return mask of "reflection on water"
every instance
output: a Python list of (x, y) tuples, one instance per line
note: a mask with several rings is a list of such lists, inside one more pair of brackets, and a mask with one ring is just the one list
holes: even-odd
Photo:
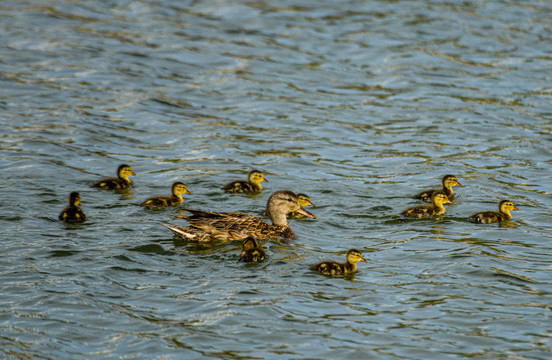
[[(4, 187), (0, 217), (3, 238), (0, 297), (3, 307), (0, 353), (6, 358), (229, 358), (463, 358), (467, 357), (541, 359), (549, 358), (550, 250), (550, 104), (549, 3), (394, 1), (292, 3), (286, 2), (117, 2), (25, 1), (3, 3), (4, 46), (0, 48), (3, 120), (0, 124), (1, 181)], [(317, 220), (290, 220), (298, 239), (263, 244), (269, 258), (260, 264), (239, 264), (240, 243), (203, 246), (178, 240), (161, 225), (184, 208), (261, 214), (271, 193), (282, 188), (310, 195)], [(444, 174), (455, 173), (463, 185), (443, 216), (425, 219), (401, 219), (401, 210), (421, 203), (410, 196), (418, 191), (435, 185)], [(309, 271), (309, 266), (324, 258), (337, 258), (353, 247), (366, 254), (367, 262), (352, 276), (331, 278)], [(152, 194), (163, 194), (174, 181), (183, 181), (192, 192), (179, 207), (147, 212), (138, 204)], [(254, 196), (223, 193), (221, 186), (257, 167), (271, 180)], [(519, 209), (510, 222), (483, 225), (471, 223), (469, 215), (482, 209), (493, 209), (501, 198), (511, 198)], [(122, 163), (129, 163), (137, 174), (129, 190), (99, 191), (89, 186)], [(56, 220), (71, 191), (80, 191), (87, 220), (83, 225), (63, 224)]]

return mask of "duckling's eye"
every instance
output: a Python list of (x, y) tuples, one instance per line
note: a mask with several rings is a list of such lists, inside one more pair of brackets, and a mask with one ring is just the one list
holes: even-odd
[(288, 198), (287, 201), (293, 202), (293, 199), (292, 198)]

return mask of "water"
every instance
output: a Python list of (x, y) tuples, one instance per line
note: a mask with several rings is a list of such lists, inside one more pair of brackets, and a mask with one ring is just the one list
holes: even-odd
[[(551, 358), (551, 171), (551, 4), (545, 1), (503, 2), (378, 1), (258, 2), (86, 1), (3, 1), (0, 27), (4, 36), (0, 50), (1, 96), (1, 229), (0, 354), (7, 359), (211, 358), (544, 359)], [(163, 225), (177, 209), (146, 211), (137, 205), (148, 197), (167, 194), (173, 181), (183, 181), (190, 191), (182, 208), (260, 213), (273, 190), (289, 189), (311, 195), (317, 220), (292, 220), (297, 239), (289, 243), (268, 242), (265, 247), (270, 259), (259, 265), (238, 264), (239, 246), (230, 244), (204, 248), (181, 243)], [(442, 175), (454, 173), (463, 185), (442, 218), (402, 221), (398, 215), (406, 207), (419, 203), (408, 196), (438, 184)], [(352, 246), (362, 251), (368, 260), (352, 278), (327, 278), (307, 270), (310, 265), (324, 259), (342, 260)], [(260, 196), (222, 194), (219, 188), (228, 181), (243, 177), (254, 167), (264, 171), (269, 182)], [(88, 186), (103, 176), (113, 176), (119, 163), (130, 163), (136, 173), (132, 189), (118, 192), (97, 191)], [(507, 224), (476, 225), (467, 220), (472, 212), (494, 209), (506, 197), (520, 209)], [(80, 191), (87, 223), (67, 226), (56, 219), (71, 191)]]

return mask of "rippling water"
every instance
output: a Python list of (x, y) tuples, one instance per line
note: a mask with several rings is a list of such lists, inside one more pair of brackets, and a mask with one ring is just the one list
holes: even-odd
[[(552, 357), (551, 284), (551, 133), (552, 3), (545, 1), (301, 1), (133, 1), (9, 0), (2, 3), (0, 62), (1, 102), (1, 228), (0, 355), (9, 359), (209, 358), (548, 359)], [(310, 194), (317, 220), (292, 220), (297, 240), (284, 244), (272, 241), (265, 245), (269, 260), (253, 265), (238, 264), (239, 249), (235, 243), (205, 248), (181, 243), (162, 225), (177, 209), (146, 211), (137, 205), (146, 198), (169, 193), (170, 183), (183, 180), (191, 191), (181, 208), (260, 213), (272, 191), (286, 189)], [(419, 203), (409, 197), (423, 188), (434, 187), (448, 172), (457, 175), (461, 183), (453, 204), (441, 218), (403, 221), (398, 215), (404, 208)], [(368, 260), (352, 278), (328, 278), (307, 270), (310, 265), (324, 259), (341, 260), (352, 246), (362, 251)], [(264, 171), (269, 182), (260, 196), (222, 194), (220, 187), (228, 181), (243, 177), (254, 167)], [(88, 186), (103, 176), (113, 176), (119, 163), (130, 163), (136, 173), (131, 190), (115, 192), (98, 191)], [(467, 220), (472, 212), (494, 209), (506, 197), (519, 208), (511, 222), (478, 226)], [(56, 219), (71, 191), (80, 191), (87, 223), (67, 226)]]

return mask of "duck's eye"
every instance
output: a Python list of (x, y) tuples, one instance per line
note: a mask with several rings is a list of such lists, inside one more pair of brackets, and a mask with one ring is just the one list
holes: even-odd
[(286, 200), (291, 202), (294, 200), (291, 198), (289, 198)]

